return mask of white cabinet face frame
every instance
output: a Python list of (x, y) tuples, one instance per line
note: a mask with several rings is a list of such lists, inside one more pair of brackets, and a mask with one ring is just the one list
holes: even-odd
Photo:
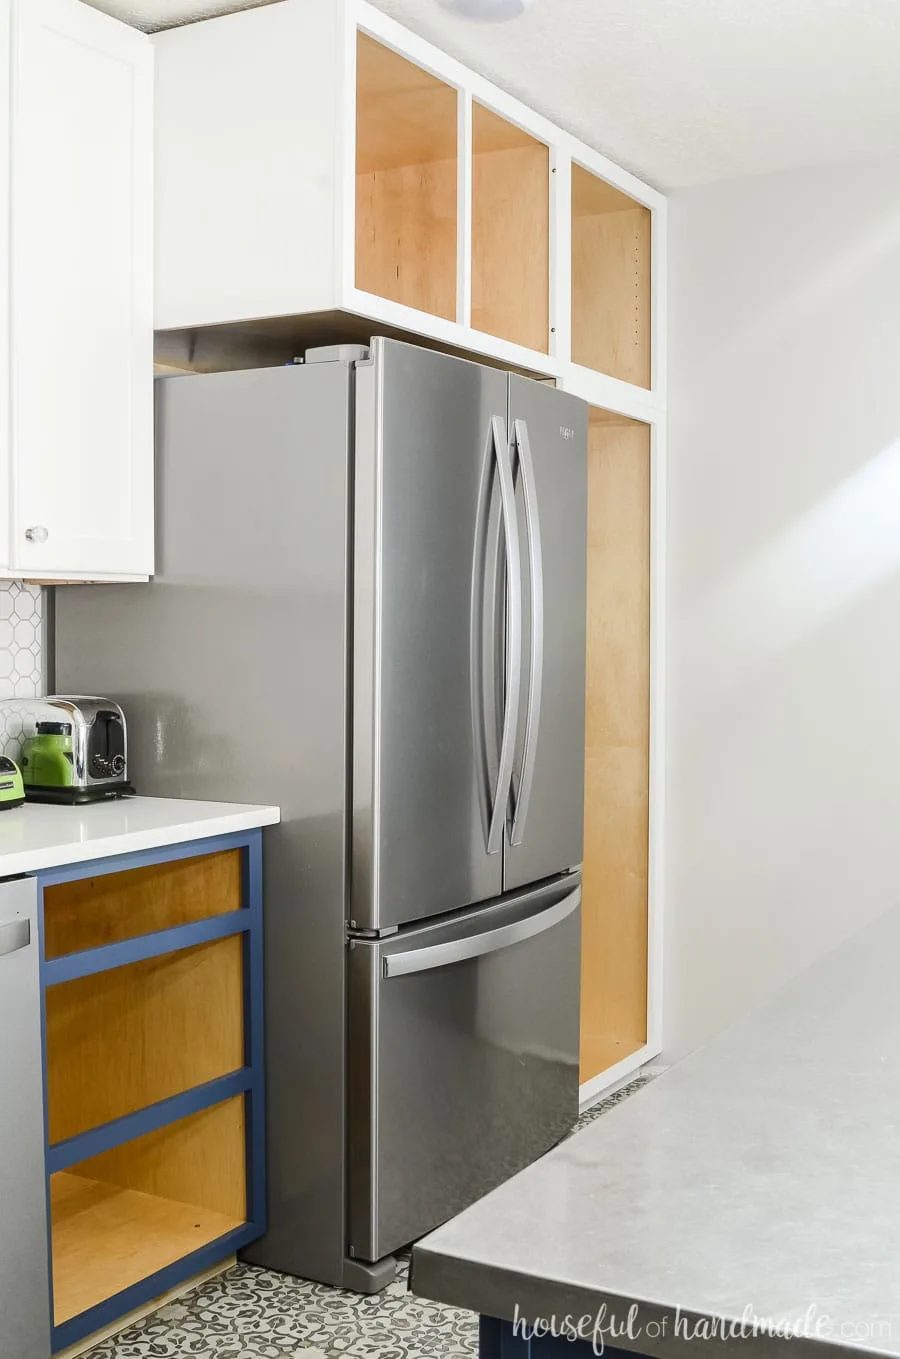
[[(664, 196), (576, 140), (569, 138), (567, 142), (567, 174), (569, 179), (565, 192), (565, 204), (568, 215), (564, 240), (571, 243), (571, 176), (573, 167), (578, 167), (626, 194), (638, 204), (649, 209), (651, 218), (650, 290), (650, 388), (644, 388), (573, 362), (571, 357), (572, 323), (571, 311), (567, 311), (565, 329), (566, 349), (561, 366), (561, 385), (599, 406), (649, 422), (658, 413), (666, 410), (667, 332), (666, 298), (667, 294), (667, 201)], [(566, 270), (565, 291), (568, 306), (571, 299), (571, 248), (567, 245), (559, 254), (565, 257), (558, 265)]]
[[(472, 108), (475, 101), (548, 146), (550, 163), (549, 246), (549, 353), (544, 354), (478, 330), (476, 349), (508, 365), (556, 377), (560, 370), (556, 352), (560, 328), (556, 318), (558, 283), (554, 267), (558, 229), (557, 163), (560, 156), (560, 132), (554, 125), (363, 0), (346, 0), (343, 9), (341, 83), (344, 90), (339, 102), (338, 191), (341, 249), (338, 253), (336, 291), (345, 309), (401, 328), (415, 330), (447, 344), (471, 350), (472, 246)], [(355, 287), (356, 47), (356, 31), (363, 32), (458, 91), (457, 313), (452, 321), (380, 297)]]
[[(595, 404), (643, 419), (665, 407), (665, 202), (663, 196), (472, 71), (363, 0), (343, 0), (338, 28), (338, 62), (336, 140), (338, 238), (341, 244), (336, 256), (335, 294), (345, 310), (469, 350), (474, 349), (508, 365), (556, 378), (564, 386)], [(458, 91), (458, 167), (457, 306), (455, 320), (441, 318), (356, 287), (355, 205), (356, 201), (356, 34), (358, 29)], [(549, 148), (549, 324), (548, 353), (542, 353), (471, 328), (472, 280), (472, 103), (481, 104)], [(571, 362), (571, 168), (573, 161), (651, 210), (651, 388), (646, 390)]]
[[(160, 157), (157, 211), (159, 260), (158, 326), (165, 329), (342, 311), (362, 317), (373, 329), (394, 328), (514, 368), (555, 379), (596, 404), (640, 418), (664, 407), (665, 218), (663, 197), (505, 92), (362, 0), (287, 0), (158, 34), (157, 132)], [(376, 248), (357, 268), (357, 36), (359, 32), (448, 87), (449, 99), (440, 107), (434, 153), (425, 166), (446, 160), (453, 90), (456, 94), (456, 275), (452, 282), (449, 193), (454, 179), (448, 169), (424, 187), (427, 206), (409, 217), (410, 235), (397, 259)], [(652, 382), (649, 390), (573, 363), (571, 300), (571, 192), (573, 162), (652, 212)], [(493, 132), (475, 116), (481, 106), (548, 149), (548, 291), (534, 274), (519, 300), (513, 275), (500, 280), (494, 298), (483, 282), (502, 252), (490, 215), (521, 192), (524, 204), (538, 202), (537, 162), (525, 157), (522, 181), (511, 170), (505, 184), (473, 178), (472, 146), (490, 152)], [(524, 223), (512, 246), (521, 258), (544, 248), (542, 224), (529, 233)], [(208, 235), (185, 240), (184, 220), (197, 221)], [(428, 232), (438, 232), (428, 259)]]
[[(505, 364), (524, 367), (557, 379), (558, 384), (598, 406), (647, 423), (651, 427), (650, 710), (648, 853), (647, 1041), (643, 1047), (581, 1087), (581, 1100), (585, 1107), (659, 1054), (662, 1044), (665, 784), (666, 480), (666, 199), (659, 193), (369, 5), (365, 0), (346, 0), (341, 41), (343, 91), (339, 110), (338, 193), (342, 216), (335, 291), (348, 310), (493, 356)], [(456, 322), (442, 320), (355, 288), (355, 218), (356, 34), (357, 28), (459, 90), (457, 311)], [(471, 329), (472, 269), (472, 101), (478, 102), (550, 147), (549, 352), (543, 355)], [(651, 216), (650, 301), (650, 386), (648, 390), (572, 362), (571, 267), (571, 199), (573, 163), (649, 208)]]
[[(470, 182), (465, 151), (471, 135), (471, 119), (461, 78), (465, 69), (397, 23), (359, 0), (344, 0), (339, 28), (340, 72), (337, 118), (336, 207), (341, 248), (336, 255), (336, 296), (342, 309), (404, 329), (411, 329), (450, 344), (462, 344), (459, 328), (466, 310), (470, 287), (469, 232), (460, 208), (469, 201)], [(362, 32), (457, 91), (457, 167), (456, 314), (453, 319), (442, 318), (356, 287), (356, 174), (357, 32)]]
[(664, 936), (666, 844), (666, 628), (667, 457), (665, 413), (657, 412), (642, 417), (650, 428), (650, 610), (649, 763), (647, 923), (647, 991), (646, 1044), (580, 1086), (580, 1109), (585, 1110), (612, 1088), (619, 1086), (661, 1053), (663, 1042)]
[(667, 466), (666, 417), (660, 414), (651, 424), (650, 509), (650, 677), (648, 851), (648, 927), (647, 1048), (644, 1060), (657, 1056), (662, 1049), (663, 933), (665, 866), (666, 726), (666, 615)]

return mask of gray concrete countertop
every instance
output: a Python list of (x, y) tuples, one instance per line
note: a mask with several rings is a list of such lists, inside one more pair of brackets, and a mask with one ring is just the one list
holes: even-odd
[[(412, 1292), (500, 1318), (578, 1317), (603, 1315), (605, 1344), (653, 1355), (680, 1355), (706, 1338), (717, 1348), (783, 1356), (832, 1351), (900, 1355), (900, 910), (893, 910), (796, 980), (771, 1003), (668, 1071), (420, 1243), (412, 1253)], [(630, 1306), (637, 1305), (629, 1334), (613, 1335), (608, 1327), (626, 1324)]]

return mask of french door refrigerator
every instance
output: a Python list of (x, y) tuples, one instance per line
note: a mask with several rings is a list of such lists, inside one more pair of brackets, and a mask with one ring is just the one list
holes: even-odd
[(268, 1230), (245, 1257), (279, 1270), (369, 1291), (392, 1278), (395, 1252), (536, 1158), (564, 1135), (577, 1115), (584, 714), (586, 534), (586, 406), (540, 382), (380, 337), (359, 357), (311, 351), (303, 365), (167, 378), (158, 382), (158, 574), (146, 585), (67, 587), (56, 599), (55, 691), (111, 693), (126, 709), (132, 778), (142, 794), (280, 803), (283, 823), (265, 836)]

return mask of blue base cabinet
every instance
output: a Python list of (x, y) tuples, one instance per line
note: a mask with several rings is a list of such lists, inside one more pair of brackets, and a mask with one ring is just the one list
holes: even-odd
[[(559, 1325), (534, 1327), (523, 1322), (517, 1323), (482, 1315), (479, 1320), (479, 1359), (585, 1359), (602, 1354), (607, 1359), (641, 1359), (635, 1352), (628, 1352), (608, 1346), (599, 1337), (596, 1342), (591, 1337), (591, 1318), (586, 1318), (579, 1334), (565, 1318), (558, 1318)], [(580, 1320), (576, 1318), (574, 1324), (576, 1328)]]
[(69, 1346), (227, 1257), (262, 1234), (265, 1228), (262, 960), (261, 831), (254, 831), (48, 871), (36, 877), (44, 1115), (44, 1149), (53, 1352)]

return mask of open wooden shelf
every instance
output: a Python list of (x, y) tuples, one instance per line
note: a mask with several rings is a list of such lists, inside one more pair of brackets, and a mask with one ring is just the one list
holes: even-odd
[(54, 1325), (58, 1326), (241, 1226), (246, 1222), (244, 1100), (238, 1097), (50, 1177)]
[(651, 386), (650, 322), (651, 272), (650, 267), (651, 211), (574, 162), (572, 166), (572, 312), (571, 353), (573, 362), (644, 388)]
[(156, 864), (130, 870), (51, 885), (44, 890), (44, 953), (46, 960), (194, 922), (240, 909), (242, 904), (241, 851), (228, 851)]
[(548, 352), (549, 330), (549, 182), (550, 160), (548, 146), (475, 101), (473, 105), (472, 220), (472, 327), (543, 353)]
[(55, 1143), (236, 1070), (244, 1065), (244, 979), (243, 938), (237, 935), (47, 988), (45, 998), (49, 1142)]
[(457, 307), (457, 90), (361, 32), (357, 36), (356, 179), (356, 286), (363, 290), (453, 321)]
[(588, 582), (585, 803), (582, 927), (582, 1011), (580, 1080), (586, 1082), (644, 1045), (647, 1036), (650, 636), (650, 427), (636, 421), (594, 409), (589, 424), (588, 477)]

